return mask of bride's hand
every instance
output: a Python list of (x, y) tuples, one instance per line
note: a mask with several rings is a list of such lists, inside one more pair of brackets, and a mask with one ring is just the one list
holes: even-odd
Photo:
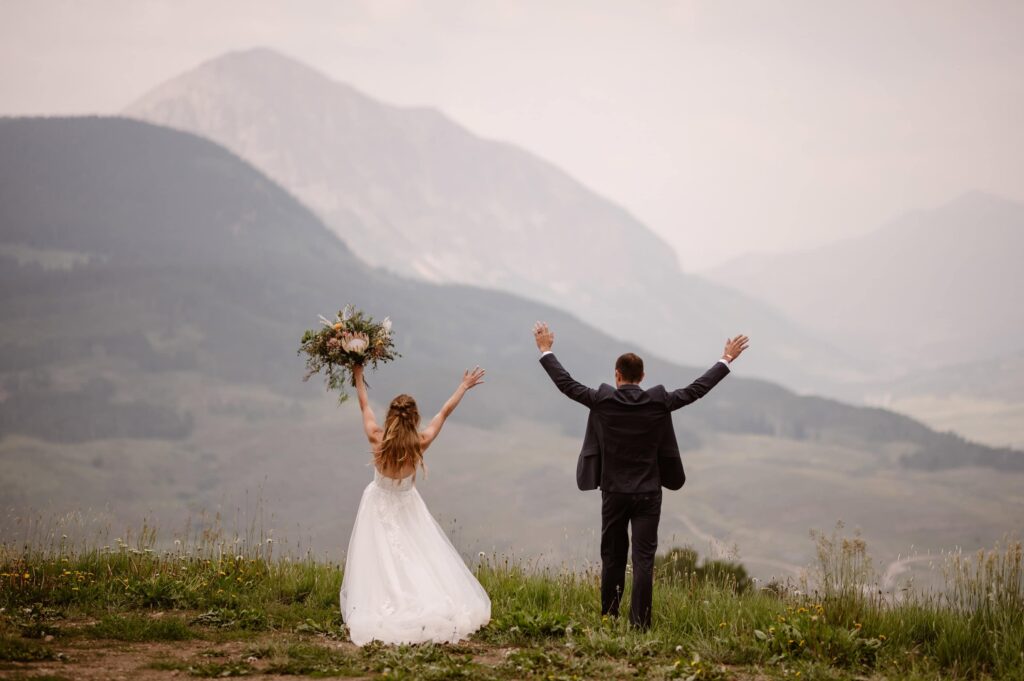
[(483, 379), (486, 371), (477, 366), (472, 371), (466, 370), (462, 379), (461, 386), (467, 391), (479, 384), (484, 382)]

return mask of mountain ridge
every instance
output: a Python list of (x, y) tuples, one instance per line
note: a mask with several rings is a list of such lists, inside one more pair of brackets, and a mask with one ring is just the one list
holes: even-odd
[[(699, 362), (707, 346), (742, 331), (757, 342), (760, 355), (750, 360), (749, 372), (807, 390), (826, 389), (838, 376), (863, 369), (853, 353), (837, 351), (771, 307), (732, 289), (683, 272), (669, 245), (626, 211), (535, 154), (507, 142), (494, 142), (470, 132), (436, 109), (421, 118), (418, 108), (392, 108), (289, 58), (262, 48), (214, 58), (158, 87), (124, 110), (129, 116), (201, 134), (233, 150), (305, 201), (365, 262), (429, 281), (455, 281), (505, 290), (563, 308), (622, 339), (632, 339), (678, 362)], [(283, 78), (281, 72), (302, 74)]]

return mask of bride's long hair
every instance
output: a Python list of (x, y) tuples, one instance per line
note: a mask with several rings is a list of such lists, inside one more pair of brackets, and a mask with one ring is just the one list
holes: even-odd
[(395, 473), (400, 471), (411, 463), (414, 469), (421, 466), (423, 461), (421, 443), (418, 428), (420, 417), (415, 400), (407, 394), (400, 394), (391, 401), (385, 421), (382, 442), (377, 458), (381, 471)]

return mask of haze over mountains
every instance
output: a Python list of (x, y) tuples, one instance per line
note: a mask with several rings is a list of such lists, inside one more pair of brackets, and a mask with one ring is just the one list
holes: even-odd
[(770, 307), (754, 301), (744, 292), (680, 272), (673, 249), (621, 208), (592, 192), (550, 164), (515, 146), (478, 138), (434, 109), (400, 108), (381, 103), (269, 49), (224, 54), (160, 86), (126, 109), (127, 115), (200, 134), (221, 143), (275, 179), (309, 206), (366, 262), (429, 281), (469, 283), (509, 291), (568, 310), (610, 334), (677, 361), (702, 364), (730, 334), (748, 333), (757, 345), (746, 372), (780, 381), (795, 388), (827, 393), (837, 379), (864, 371), (856, 356), (837, 351)]
[[(455, 528), (459, 544), (561, 558), (592, 554), (596, 496), (576, 493), (572, 473), (586, 414), (555, 391), (537, 364), (529, 329), (533, 319), (546, 318), (558, 332), (557, 350), (570, 371), (588, 384), (606, 380), (622, 343), (554, 308), (512, 295), (468, 286), (423, 283), (366, 266), (305, 207), (252, 167), (212, 142), (166, 128), (120, 119), (0, 119), (0, 348), (3, 395), (0, 399), (0, 454), (4, 463), (0, 500), (7, 509), (45, 508), (60, 513), (108, 504), (119, 527), (134, 526), (143, 513), (165, 520), (231, 505), (260, 488), (281, 530), (299, 525), (317, 548), (338, 554), (369, 472), (353, 404), (339, 410), (319, 385), (301, 384), (302, 363), (294, 354), (302, 330), (347, 301), (357, 302), (373, 315), (394, 317), (402, 360), (370, 376), (374, 400), (411, 391), (429, 414), (452, 390), (463, 367), (478, 363), (488, 367), (488, 384), (471, 393), (429, 458), (434, 474), (422, 485), (434, 512), (446, 519), (473, 518)], [(862, 526), (883, 557), (908, 548), (994, 542), (1024, 512), (1018, 494), (1022, 453), (975, 445), (890, 412), (797, 395), (772, 383), (744, 378), (741, 367), (707, 398), (677, 414), (690, 480), (682, 494), (666, 496), (665, 541), (695, 542), (708, 535), (741, 545), (742, 558), (760, 574), (805, 562), (811, 549), (805, 531), (840, 518)], [(653, 380), (678, 386), (697, 375), (703, 367), (680, 367), (651, 356), (646, 369)]]
[(712, 279), (737, 285), (802, 322), (837, 346), (875, 361), (876, 372), (834, 391), (846, 399), (881, 404), (915, 416), (940, 429), (951, 429), (990, 444), (1024, 446), (1024, 309), (1019, 299), (1024, 283), (1018, 259), (1024, 251), (1024, 204), (975, 191), (936, 208), (909, 213), (865, 235), (806, 251), (773, 255), (749, 254), (707, 272)]
[(1000, 360), (1024, 350), (1024, 306), (1019, 303), (1024, 280), (1019, 258), (1024, 251), (1024, 205), (975, 191), (937, 208), (910, 213), (868, 234), (807, 251), (774, 255), (749, 255), (707, 272), (718, 281), (733, 283), (851, 351), (875, 353), (903, 373), (971, 362)]

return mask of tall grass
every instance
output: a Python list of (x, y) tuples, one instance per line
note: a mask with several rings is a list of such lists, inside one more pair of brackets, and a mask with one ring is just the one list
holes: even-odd
[[(891, 678), (1024, 678), (1024, 582), (1020, 541), (973, 555), (951, 553), (945, 561), (946, 588), (892, 599), (877, 590), (865, 541), (857, 535), (843, 537), (839, 528), (830, 535), (816, 534), (817, 559), (808, 584), (758, 586), (744, 580), (746, 574), (720, 565), (713, 570), (683, 569), (669, 556), (659, 562), (654, 598), (654, 624), (648, 632), (631, 629), (625, 621), (602, 618), (599, 613), (599, 577), (596, 573), (534, 568), (497, 556), (483, 556), (474, 570), (493, 600), (492, 623), (473, 637), (479, 645), (514, 649), (490, 668), (459, 654), (404, 655), (410, 659), (443, 660), (475, 678), (573, 678), (631, 676), (670, 678), (715, 678), (726, 673), (722, 667), (759, 669), (772, 674), (845, 678), (876, 673)], [(8, 659), (46, 659), (52, 652), (39, 638), (69, 636), (67, 622), (83, 616), (99, 620), (82, 635), (127, 640), (182, 640), (190, 637), (251, 636), (266, 632), (345, 639), (346, 632), (337, 607), (342, 565), (275, 549), (276, 541), (256, 533), (243, 537), (208, 526), (161, 541), (155, 528), (147, 527), (97, 546), (50, 537), (44, 546), (22, 540), (0, 544), (0, 652), (10, 651)], [(293, 645), (276, 664), (337, 669), (353, 664), (365, 669), (385, 668), (386, 647), (364, 650), (361, 658), (308, 662), (309, 651)], [(159, 611), (175, 621), (156, 625), (149, 618)]]

